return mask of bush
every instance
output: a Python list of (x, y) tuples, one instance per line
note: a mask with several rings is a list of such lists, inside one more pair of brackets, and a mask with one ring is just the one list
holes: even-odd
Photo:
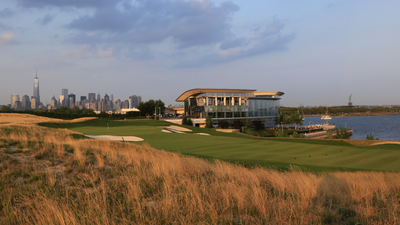
[(236, 129), (241, 129), (242, 125), (243, 127), (243, 122), (239, 120), (234, 120), (233, 124), (233, 128)]
[(374, 138), (374, 135), (370, 134), (368, 136), (367, 134), (366, 140), (379, 140), (379, 138)]
[(252, 127), (252, 121), (249, 119), (243, 119), (242, 122), (243, 126), (245, 126), (249, 128)]
[(338, 128), (340, 129), (336, 128), (335, 127), (336, 137), (338, 139), (348, 139), (350, 138), (350, 134), (346, 128), (342, 127)]
[(333, 137), (332, 132), (333, 131), (329, 130), (327, 132), (327, 139), (332, 139)]
[(230, 125), (228, 121), (224, 120), (223, 119), (220, 123), (220, 127), (223, 129), (225, 129), (229, 128)]
[(293, 132), (293, 134), (289, 137), (294, 138), (305, 138), (305, 135), (302, 133)]
[(188, 125), (188, 121), (187, 117), (183, 117), (182, 121), (182, 125)]
[(253, 127), (256, 131), (260, 131), (264, 129), (265, 128), (264, 125), (263, 121), (259, 120), (254, 120), (252, 123)]
[(187, 124), (185, 125), (193, 126), (193, 121), (191, 119), (187, 119)]
[(275, 137), (286, 137), (289, 135), (284, 131), (280, 130), (276, 130), (274, 133)]

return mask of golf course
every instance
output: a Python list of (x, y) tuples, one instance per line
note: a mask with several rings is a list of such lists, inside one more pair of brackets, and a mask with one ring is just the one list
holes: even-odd
[[(64, 128), (87, 135), (100, 135), (133, 136), (145, 139), (141, 142), (134, 142), (134, 144), (148, 143), (151, 147), (162, 150), (170, 151), (212, 160), (217, 159), (249, 166), (260, 166), (285, 170), (294, 165), (309, 171), (348, 171), (365, 170), (388, 171), (400, 171), (400, 145), (391, 144), (370, 146), (354, 146), (347, 142), (340, 140), (287, 139), (283, 138), (256, 138), (241, 134), (217, 132), (213, 129), (199, 128), (188, 126), (182, 126), (193, 131), (186, 133), (169, 133), (161, 132), (164, 126), (169, 126), (173, 124), (164, 121), (150, 120), (115, 121), (98, 119), (75, 123), (39, 123), (40, 126), (52, 128)], [(210, 136), (200, 135), (195, 133), (206, 133)]]

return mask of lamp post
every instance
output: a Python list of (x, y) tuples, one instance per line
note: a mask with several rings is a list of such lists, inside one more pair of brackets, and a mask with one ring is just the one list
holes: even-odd
[(282, 133), (283, 131), (283, 122), (281, 122), (281, 123)]
[(311, 133), (311, 128), (310, 123), (313, 121), (309, 121), (309, 133)]

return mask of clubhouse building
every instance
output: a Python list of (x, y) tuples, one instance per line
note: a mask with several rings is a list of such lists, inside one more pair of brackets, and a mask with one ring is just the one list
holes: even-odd
[(180, 95), (176, 100), (178, 102), (184, 102), (185, 115), (195, 115), (200, 118), (205, 118), (209, 115), (215, 123), (219, 120), (250, 119), (252, 120), (259, 119), (268, 122), (272, 120), (278, 112), (280, 104), (280, 97), (285, 93), (276, 91), (262, 92), (257, 92), (256, 90), (240, 89), (202, 89), (198, 88), (189, 90)]

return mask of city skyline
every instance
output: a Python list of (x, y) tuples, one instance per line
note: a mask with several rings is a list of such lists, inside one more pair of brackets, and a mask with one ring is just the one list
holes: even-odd
[[(85, 95), (78, 96), (73, 93), (69, 93), (67, 88), (61, 88), (61, 94), (58, 99), (53, 95), (49, 104), (46, 100), (46, 103), (40, 102), (39, 80), (36, 70), (36, 75), (34, 79), (33, 92), (31, 99), (28, 95), (24, 95), (20, 101), (19, 94), (11, 95), (11, 100), (10, 104), (5, 104), (6, 107), (8, 105), (15, 110), (43, 109), (56, 109), (62, 107), (72, 108), (75, 107), (92, 109), (95, 111), (106, 111), (137, 108), (140, 102), (142, 102), (142, 97), (139, 95), (135, 95), (129, 96), (129, 98), (125, 100), (117, 99), (114, 103), (114, 95), (109, 96), (106, 92), (103, 99), (99, 92), (96, 99), (95, 93), (87, 92), (87, 99)], [(80, 98), (80, 101), (76, 100)]]
[(68, 86), (76, 96), (87, 95), (87, 91), (97, 93), (112, 93), (119, 97), (139, 93), (146, 98), (142, 100), (160, 99), (167, 104), (176, 104), (175, 100), (182, 91), (195, 88), (236, 88), (281, 91), (286, 93), (280, 104), (287, 106), (312, 105), (346, 105), (351, 93), (354, 105), (398, 105), (400, 92), (398, 88), (400, 67), (397, 62), (400, 57), (399, 29), (400, 17), (396, 10), (400, 5), (400, 1), (380, 2), (368, 0), (362, 2), (344, 1), (264, 1), (224, 0), (142, 1), (109, 0), (89, 1), (3, 0), (0, 9), (0, 73), (3, 81), (0, 85), (0, 105), (10, 104), (10, 96), (15, 94), (32, 96), (32, 83), (20, 82), (32, 77), (37, 68), (40, 79), (40, 102), (49, 103), (53, 95), (59, 98), (59, 90)]

